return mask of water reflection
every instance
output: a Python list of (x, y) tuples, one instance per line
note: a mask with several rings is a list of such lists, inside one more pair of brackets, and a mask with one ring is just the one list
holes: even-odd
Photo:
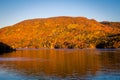
[(67, 50), (69, 49), (62, 49), (58, 50), (52, 49), (43, 49), (39, 50), (30, 50), (18, 51), (7, 54), (0, 55), (0, 70), (2, 70), (21, 77), (18, 78), (27, 79), (33, 79), (31, 80), (38, 79), (51, 79), (49, 78), (56, 79), (86, 79), (84, 80), (92, 79), (97, 80), (104, 79), (106, 74), (106, 73), (116, 77), (112, 79), (114, 80), (117, 76), (117, 78), (120, 79), (120, 58), (119, 50), (112, 51), (104, 50), (86, 49), (81, 50), (77, 49)]

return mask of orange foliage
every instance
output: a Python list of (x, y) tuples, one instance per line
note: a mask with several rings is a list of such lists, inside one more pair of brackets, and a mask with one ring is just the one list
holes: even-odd
[[(15, 48), (23, 47), (42, 48), (52, 48), (56, 47), (56, 45), (60, 48), (88, 48), (92, 46), (92, 47), (96, 47), (96, 45), (100, 43), (100, 39), (102, 38), (102, 39), (110, 35), (114, 34), (118, 34), (120, 30), (120, 28), (116, 27), (115, 28), (111, 27), (108, 26), (110, 25), (104, 25), (92, 19), (91, 20), (83, 17), (68, 17), (62, 16), (64, 17), (58, 17), (44, 18), (27, 20), (23, 21), (12, 26), (7, 27), (0, 29), (0, 41), (5, 43)], [(66, 42), (70, 44), (69, 45), (65, 45)]]

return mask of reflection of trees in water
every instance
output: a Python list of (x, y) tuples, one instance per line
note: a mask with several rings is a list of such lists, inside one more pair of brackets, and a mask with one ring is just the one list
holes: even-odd
[(109, 53), (107, 52), (102, 52), (101, 55), (101, 62), (103, 66), (104, 70), (105, 69), (113, 70), (120, 71), (120, 57), (119, 50), (115, 50), (117, 51), (109, 51)]
[[(19, 71), (21, 71), (27, 75), (34, 74), (32, 75), (37, 75), (41, 72), (43, 72), (48, 75), (53, 75), (60, 76), (64, 77), (64, 76), (68, 75), (70, 76), (74, 74), (72, 73), (76, 73), (76, 75), (85, 75), (87, 74), (87, 70), (89, 69), (91, 73), (91, 74), (95, 74), (95, 73), (99, 68), (99, 58), (97, 54), (96, 55), (94, 51), (91, 51), (93, 50), (86, 52), (88, 51), (82, 50), (73, 50), (75, 51), (69, 50), (71, 51), (63, 50), (43, 50), (39, 51), (19, 51), (9, 54), (2, 55), (2, 57), (19, 57), (32, 58), (34, 60), (34, 58), (37, 59), (39, 58), (41, 60), (32, 61), (14, 61), (2, 62), (5, 63), (8, 65), (12, 65), (11, 69), (12, 68), (17, 69)], [(94, 64), (95, 63), (97, 64)]]
[[(112, 66), (112, 65), (118, 62), (119, 65), (118, 59), (119, 59), (117, 55), (112, 56), (113, 62), (110, 60), (108, 54), (106, 53), (99, 55), (99, 51), (95, 50), (61, 50), (47, 49), (49, 50), (32, 51), (17, 51), (10, 54), (5, 54), (1, 56), (2, 58), (7, 57), (7, 58), (14, 57), (24, 57), (20, 60), (14, 61), (5, 61), (0, 62), (0, 64), (6, 64), (10, 69), (14, 69), (20, 72), (21, 74), (29, 76), (30, 75), (34, 75), (32, 76), (39, 75), (43, 72), (44, 73), (48, 76), (57, 76), (61, 77), (70, 76), (76, 75), (74, 76), (85, 76), (91, 74), (91, 75), (95, 75), (96, 71), (100, 70), (101, 66), (102, 65), (106, 66), (110, 66), (114, 69), (116, 67)], [(24, 58), (33, 59), (30, 61), (24, 61)], [(102, 62), (103, 64), (101, 64), (101, 60)]]

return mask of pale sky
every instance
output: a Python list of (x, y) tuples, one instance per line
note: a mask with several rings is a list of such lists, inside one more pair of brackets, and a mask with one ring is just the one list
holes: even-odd
[(81, 16), (86, 17), (92, 19), (96, 19), (98, 21), (120, 21), (120, 0), (0, 0), (0, 28), (3, 27), (15, 24), (23, 20), (29, 19), (40, 18), (54, 17), (59, 16), (70, 16), (74, 17)]

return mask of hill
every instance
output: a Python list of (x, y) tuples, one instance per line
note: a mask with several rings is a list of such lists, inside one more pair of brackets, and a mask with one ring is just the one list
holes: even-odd
[(120, 28), (120, 22), (115, 22), (103, 21), (104, 22), (99, 22), (105, 25), (109, 26), (113, 28)]
[[(4, 28), (0, 29), (0, 42), (3, 42), (13, 47), (14, 48), (119, 48), (120, 46), (120, 37), (117, 35), (120, 34), (120, 27), (112, 27), (108, 25), (102, 24), (93, 19), (88, 19), (84, 17), (69, 17), (63, 16), (61, 17), (42, 18), (36, 19), (32, 19), (23, 21), (16, 24), (12, 26), (8, 26)], [(114, 37), (109, 37), (112, 35)]]

